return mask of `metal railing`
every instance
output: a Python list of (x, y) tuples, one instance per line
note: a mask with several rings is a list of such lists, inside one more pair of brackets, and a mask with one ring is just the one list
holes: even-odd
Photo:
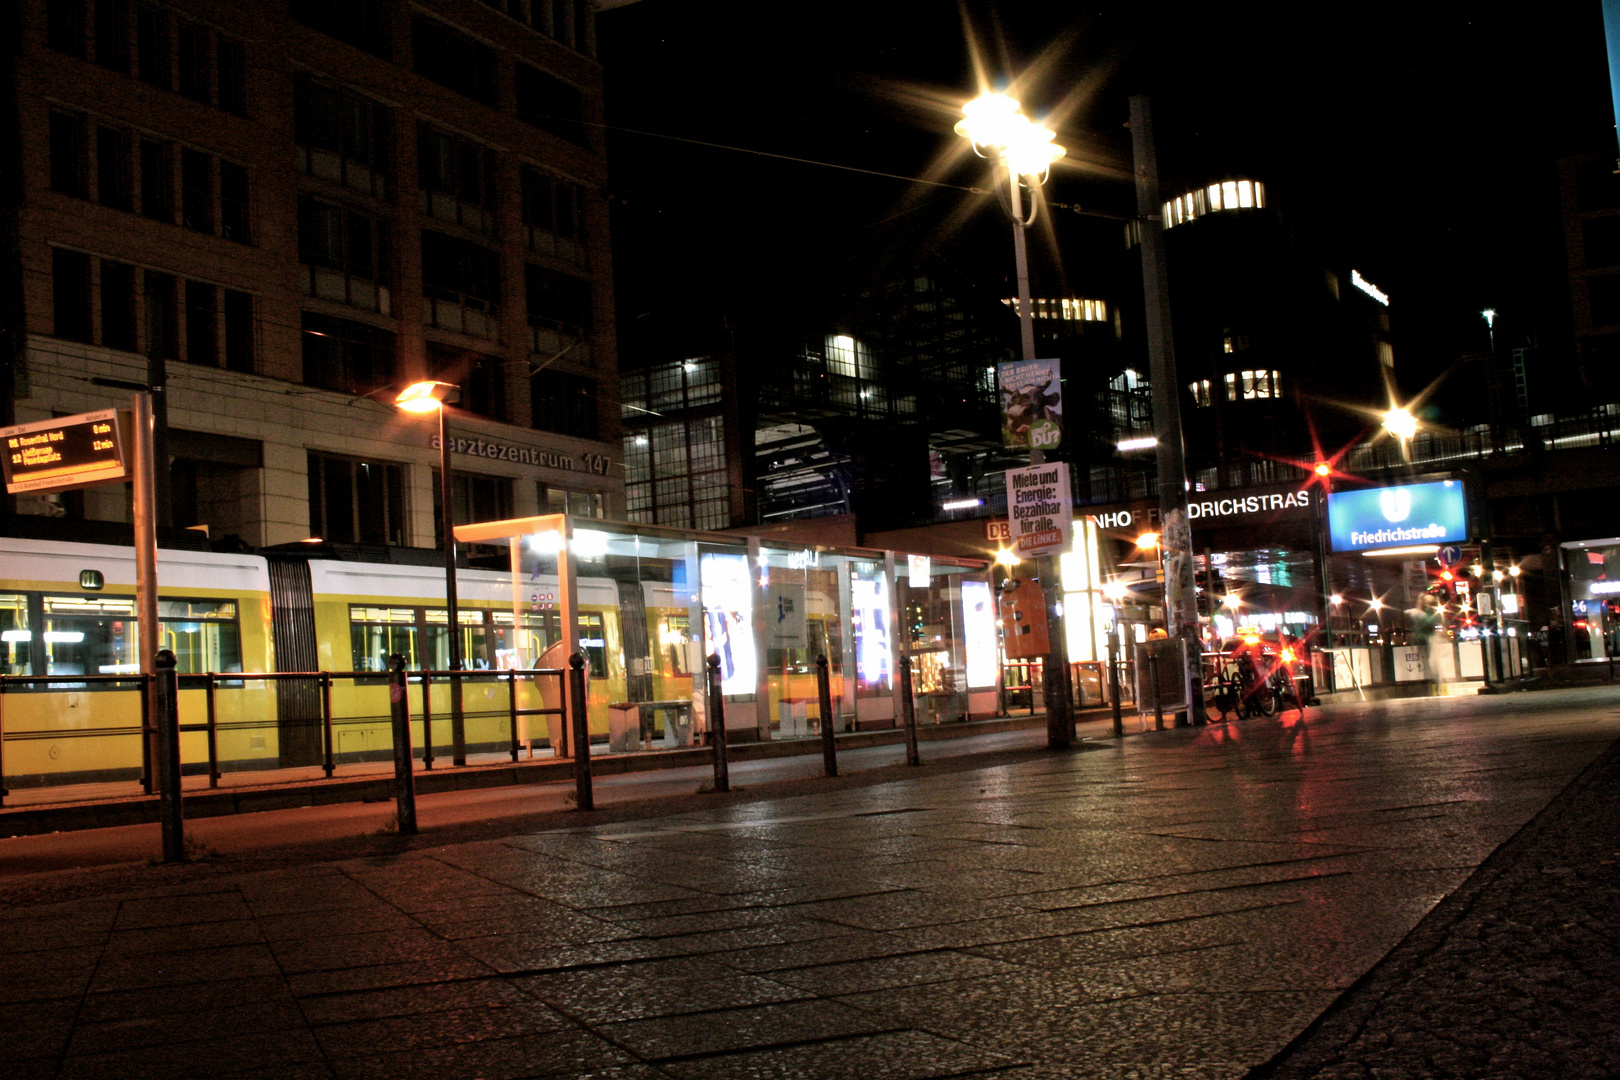
[[(317, 765), (309, 759), (289, 765), (283, 745), (259, 755), (241, 754), (221, 763), (221, 737), (251, 747), (255, 732), (274, 732), (279, 739), (302, 728), (319, 727), (319, 769), (333, 779), (345, 757), (364, 762), (392, 754), (390, 726), (387, 672), (308, 672), (216, 672), (179, 675), (181, 734), (203, 734), (206, 748), (203, 761), (194, 752), (187, 764), (194, 775), (203, 764), (210, 788), (217, 788), (225, 765), (236, 764), (238, 773)], [(32, 787), (122, 781), (133, 770), (147, 795), (155, 789), (149, 766), (154, 727), (150, 688), (155, 675), (130, 673), (99, 675), (0, 675), (0, 804), (10, 792), (8, 783), (27, 777)], [(406, 672), (408, 684), (415, 684), (413, 722), (420, 723), (422, 767), (432, 770), (435, 760), (433, 731), (436, 720), (448, 734), (449, 708), (433, 709), (432, 691), (435, 686), (486, 684), (504, 688), (501, 705), (492, 709), (463, 709), (463, 720), (504, 720), (507, 752), (516, 763), (528, 738), (521, 729), (528, 717), (555, 718), (556, 756), (568, 757), (563, 669), (503, 669), (495, 670), (429, 670)], [(270, 687), (277, 683), (311, 682), (319, 689), (319, 716), (284, 716)], [(17, 747), (49, 741), (52, 750), (31, 756), (55, 762), (63, 747), (90, 746), (69, 755), (95, 767), (53, 769), (37, 767), (18, 772)], [(378, 746), (348, 755), (338, 752), (339, 734), (346, 729), (377, 735)], [(334, 687), (347, 682), (357, 692), (345, 710), (334, 703)], [(520, 705), (519, 685), (533, 682), (542, 705)], [(139, 764), (131, 764), (131, 749), (123, 740), (138, 740)], [(84, 717), (69, 725), (66, 713), (82, 708)], [(46, 708), (29, 710), (28, 703), (44, 698), (51, 702)], [(221, 709), (237, 694), (243, 695), (236, 709)], [(107, 722), (97, 723), (94, 713), (111, 712)], [(132, 692), (137, 700), (133, 709), (125, 702)], [(262, 705), (261, 715), (247, 715), (257, 705)]]

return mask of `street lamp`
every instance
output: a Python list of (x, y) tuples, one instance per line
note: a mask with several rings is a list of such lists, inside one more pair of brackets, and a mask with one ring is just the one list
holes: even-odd
[[(463, 669), (456, 572), (457, 548), (454, 532), (453, 484), (451, 467), (450, 444), (447, 434), (447, 406), (459, 400), (460, 388), (455, 385), (432, 380), (409, 384), (395, 399), (396, 406), (407, 412), (422, 414), (436, 412), (438, 416), (438, 440), (440, 456), (441, 522), (445, 563), (449, 670), (457, 673)], [(466, 766), (466, 743), (461, 679), (453, 674), (450, 681), (450, 696), (453, 763), (457, 766)]]
[[(964, 119), (955, 124), (954, 132), (969, 140), (975, 153), (1003, 165), (1007, 171), (1009, 198), (1008, 211), (1013, 222), (1022, 359), (1035, 360), (1032, 302), (1030, 297), (1025, 232), (1034, 221), (1037, 207), (1032, 200), (1027, 217), (1023, 205), (1023, 181), (1036, 188), (1045, 181), (1052, 163), (1065, 155), (1065, 148), (1054, 142), (1056, 133), (1029, 120), (1018, 112), (1019, 102), (1005, 94), (985, 93), (963, 106)], [(1032, 451), (1032, 463), (1040, 464), (1044, 455), (1038, 450)]]
[[(1036, 188), (1046, 181), (1051, 164), (1065, 155), (1065, 148), (1055, 142), (1055, 133), (1021, 115), (1018, 101), (1003, 94), (985, 93), (963, 105), (963, 119), (954, 126), (955, 133), (969, 140), (974, 152), (1003, 166), (1007, 175), (1009, 201), (1006, 207), (1013, 225), (1022, 360), (1035, 360), (1033, 312), (1029, 286), (1025, 229), (1035, 221), (1037, 206), (1033, 198), (1027, 215), (1023, 203), (1023, 184)], [(1049, 746), (1055, 748), (1071, 746), (1074, 733), (1063, 626), (1052, 617), (1057, 602), (1047, 599), (1051, 652), (1044, 661)], [(1055, 559), (1044, 555), (1037, 559), (1038, 575), (1044, 586), (1056, 584)], [(1031, 446), (1031, 465), (1044, 464), (1045, 451)]]
[(1394, 407), (1385, 412), (1383, 419), (1383, 425), (1390, 433), (1403, 441), (1412, 439), (1417, 432), (1418, 422), (1415, 416), (1407, 409), (1403, 407)]

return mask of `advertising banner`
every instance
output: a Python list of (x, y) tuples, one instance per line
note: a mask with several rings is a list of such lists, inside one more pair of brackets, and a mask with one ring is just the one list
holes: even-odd
[(1025, 557), (1067, 550), (1072, 541), (1072, 497), (1067, 463), (1046, 463), (1041, 465), (1008, 470), (1006, 474), (1007, 495), (1012, 548), (1020, 556)]
[(704, 639), (706, 655), (719, 655), (721, 660), (722, 692), (727, 695), (756, 694), (756, 658), (752, 628), (752, 591), (747, 556), (742, 554), (706, 553), (701, 555), (700, 566), (701, 591), (705, 623)]
[(1417, 545), (1448, 545), (1468, 540), (1466, 503), (1462, 481), (1456, 480), (1442, 481), (1330, 493), (1328, 497), (1329, 530), (1333, 552), (1351, 552)]
[(1060, 373), (1060, 361), (1056, 359), (1005, 362), (998, 366), (998, 383), (1002, 414), (1003, 441), (1005, 446), (1044, 450), (1056, 449), (1062, 442), (1062, 418)]

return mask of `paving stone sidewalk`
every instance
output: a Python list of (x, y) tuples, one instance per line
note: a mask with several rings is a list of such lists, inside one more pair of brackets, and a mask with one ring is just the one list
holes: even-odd
[[(1473, 702), (1416, 701), (1203, 729), (1155, 732), (1097, 749), (645, 817), (240, 874), (200, 874), (164, 885), (0, 909), (0, 1074), (17, 1080), (152, 1076), (175, 1080), (588, 1077), (597, 1080), (668, 1078), (1239, 1078), (1272, 1059), (1405, 938), (1620, 737), (1612, 690)], [(1556, 892), (1587, 865), (1564, 851), (1527, 881)]]
[(1558, 799), (1486, 861), (1472, 877), (1277, 1061), (1254, 1072), (1254, 1080), (1396, 1080), (1518, 1078), (1611, 1078), (1620, 1076), (1620, 777), (1620, 747), (1601, 757)]

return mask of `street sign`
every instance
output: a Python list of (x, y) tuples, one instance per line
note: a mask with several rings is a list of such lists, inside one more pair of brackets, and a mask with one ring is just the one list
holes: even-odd
[(117, 410), (105, 410), (2, 428), (0, 442), (4, 448), (3, 463), (7, 494), (62, 491), (125, 478), (130, 473), (126, 465), (126, 415)]
[(1454, 567), (1460, 563), (1462, 555), (1460, 545), (1443, 545), (1438, 550), (1437, 557), (1440, 564), (1447, 569)]

